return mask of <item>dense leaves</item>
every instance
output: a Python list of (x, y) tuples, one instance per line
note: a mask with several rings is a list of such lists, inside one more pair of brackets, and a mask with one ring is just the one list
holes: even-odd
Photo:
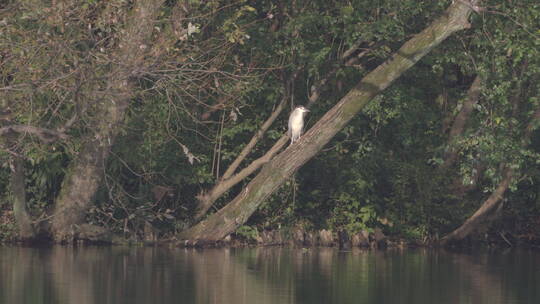
[[(192, 225), (199, 196), (220, 181), (225, 171), (284, 98), (288, 101), (285, 109), (241, 164), (240, 170), (267, 152), (286, 130), (286, 118), (292, 105), (309, 103), (315, 91), (320, 94), (308, 117), (307, 128), (338, 101), (361, 77), (381, 63), (443, 11), (451, 1), (280, 1), (165, 1), (159, 9), (148, 45), (139, 45), (146, 52), (138, 67), (129, 67), (132, 92), (125, 117), (100, 176), (100, 185), (85, 220), (130, 238), (146, 238), (149, 226), (157, 229), (159, 236), (171, 235)], [(538, 192), (539, 143), (534, 119), (539, 112), (540, 38), (540, 5), (534, 0), (517, 1), (490, 0), (481, 2), (482, 10), (471, 17), (471, 28), (455, 35), (432, 52), (373, 102), (329, 143), (325, 149), (298, 171), (238, 233), (253, 239), (257, 230), (300, 225), (310, 228), (326, 228), (356, 232), (381, 227), (388, 233), (424, 240), (438, 238), (458, 226), (475, 211), (500, 182), (505, 168), (512, 167), (516, 173), (505, 199), (503, 218), (493, 226), (494, 231), (507, 229), (529, 238), (540, 215)], [(123, 68), (119, 53), (136, 1), (111, 1), (39, 1), (10, 1), (0, 6), (0, 128), (11, 125), (30, 125), (67, 134), (66, 138), (44, 142), (34, 133), (2, 133), (2, 170), (0, 174), (1, 211), (7, 215), (11, 209), (9, 187), (9, 160), (13, 157), (25, 158), (27, 206), (36, 222), (46, 221), (65, 180), (68, 166), (75, 161), (85, 139), (92, 137), (102, 116), (98, 105), (111, 94), (110, 74)], [(450, 137), (452, 127), (467, 101), (469, 89), (477, 75), (482, 79), (481, 93), (460, 134)], [(251, 177), (226, 190), (209, 211), (217, 210), (237, 194)], [(452, 152), (457, 156), (451, 164), (448, 160)]]

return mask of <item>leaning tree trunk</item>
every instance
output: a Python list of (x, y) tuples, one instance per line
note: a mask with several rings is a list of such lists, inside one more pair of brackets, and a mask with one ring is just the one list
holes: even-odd
[(114, 61), (118, 63), (108, 76), (108, 87), (104, 96), (98, 96), (96, 119), (93, 124), (94, 132), (88, 135), (77, 156), (69, 167), (57, 200), (52, 222), (52, 236), (56, 242), (72, 241), (79, 233), (84, 233), (80, 228), (101, 179), (104, 164), (109, 154), (110, 149), (121, 128), (129, 101), (133, 96), (133, 88), (129, 80), (137, 69), (141, 67), (148, 52), (146, 41), (150, 38), (159, 8), (164, 0), (140, 0), (135, 3), (132, 16), (123, 32)]
[[(253, 149), (256, 144), (263, 135), (277, 118), (286, 105), (288, 98), (284, 97), (280, 103), (273, 111), (270, 117), (264, 123), (227, 169), (216, 185), (213, 186), (210, 190), (202, 192), (198, 197), (199, 205), (193, 219), (197, 221), (203, 217), (218, 198), (226, 192), (252, 174), (269, 161), (288, 143), (289, 139), (288, 135), (284, 135), (262, 156), (252, 162), (240, 171), (235, 173), (241, 163)], [(306, 107), (310, 108), (313, 104), (319, 100), (322, 88), (326, 86), (332, 77), (337, 73), (339, 65), (337, 65), (327, 73), (325, 77), (319, 80), (317, 84), (311, 90)], [(369, 52), (366, 50), (353, 56), (361, 44), (357, 42), (356, 44), (345, 52), (341, 59), (345, 65), (352, 65), (359, 61), (361, 57)], [(289, 81), (294, 82), (294, 76), (293, 79)]]
[(496, 211), (501, 204), (504, 194), (509, 187), (510, 183), (512, 180), (512, 171), (509, 167), (504, 170), (502, 181), (499, 184), (496, 189), (473, 215), (466, 220), (462, 225), (441, 239), (441, 244), (446, 244), (452, 240), (461, 240), (463, 239), (475, 230)]
[[(502, 174), (503, 178), (495, 190), (469, 218), (459, 227), (442, 238), (440, 244), (446, 245), (453, 241), (463, 240), (465, 238), (484, 224), (495, 218), (491, 215), (502, 206), (502, 201), (504, 194), (509, 187), (515, 174), (511, 168), (506, 164)], [(540, 118), (540, 109), (537, 109), (533, 115), (524, 132), (522, 145), (525, 147), (529, 144), (535, 126)]]
[(244, 223), (261, 204), (300, 167), (322, 149), (325, 144), (340, 130), (371, 100), (432, 49), (443, 41), (453, 33), (470, 27), (468, 20), (472, 8), (463, 2), (455, 1), (440, 18), (433, 22), (430, 26), (407, 42), (386, 62), (382, 64), (370, 73), (329, 111), (296, 143), (270, 161), (261, 171), (241, 192), (234, 200), (204, 221), (179, 234), (180, 239), (213, 241), (222, 239)]

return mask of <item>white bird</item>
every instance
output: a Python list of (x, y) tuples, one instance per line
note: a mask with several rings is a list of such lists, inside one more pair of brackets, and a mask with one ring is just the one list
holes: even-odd
[(292, 144), (299, 139), (303, 132), (304, 122), (304, 115), (310, 111), (303, 106), (297, 106), (291, 113), (289, 117), (288, 126), (288, 134), (291, 138), (291, 144)]

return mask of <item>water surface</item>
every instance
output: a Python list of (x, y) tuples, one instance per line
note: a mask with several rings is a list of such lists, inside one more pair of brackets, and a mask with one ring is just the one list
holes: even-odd
[(440, 303), (491, 303), (540, 303), (540, 253), (532, 251), (512, 251), (491, 253), (471, 254), (424, 250), (352, 251), (345, 252), (330, 248), (312, 249), (265, 248), (245, 249), (209, 249), (205, 250), (153, 248), (95, 247), (62, 247), (40, 248), (0, 247), (0, 304), (16, 303), (20, 304), (107, 303), (220, 303), (224, 304), (261, 303), (310, 303)]

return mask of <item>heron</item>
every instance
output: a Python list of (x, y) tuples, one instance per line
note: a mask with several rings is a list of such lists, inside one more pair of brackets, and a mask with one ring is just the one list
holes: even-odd
[(288, 134), (291, 138), (291, 144), (298, 140), (302, 134), (304, 125), (304, 115), (310, 111), (303, 106), (297, 106), (291, 113), (289, 117), (288, 126)]

